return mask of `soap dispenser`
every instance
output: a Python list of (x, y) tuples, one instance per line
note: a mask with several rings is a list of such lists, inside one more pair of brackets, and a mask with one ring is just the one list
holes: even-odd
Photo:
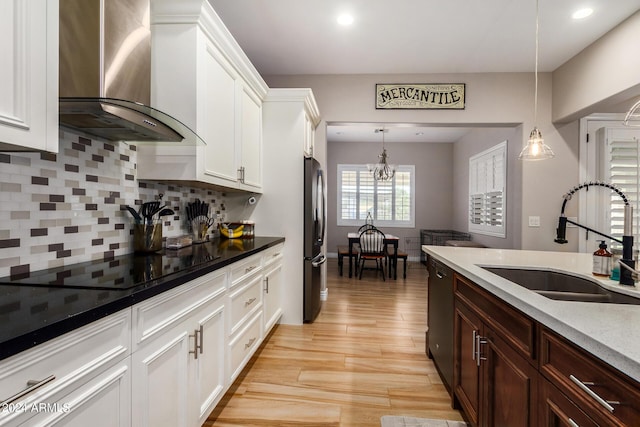
[(604, 240), (599, 245), (599, 249), (593, 253), (593, 267), (592, 271), (594, 275), (606, 277), (610, 276), (611, 272), (611, 265), (612, 253), (607, 250), (607, 246)]

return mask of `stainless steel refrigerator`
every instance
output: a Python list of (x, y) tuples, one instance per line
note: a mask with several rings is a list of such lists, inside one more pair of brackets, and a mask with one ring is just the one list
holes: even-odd
[(319, 313), (321, 306), (321, 265), (327, 261), (322, 249), (324, 238), (326, 217), (324, 175), (318, 161), (313, 158), (304, 158), (304, 308), (303, 320), (307, 323), (313, 322)]

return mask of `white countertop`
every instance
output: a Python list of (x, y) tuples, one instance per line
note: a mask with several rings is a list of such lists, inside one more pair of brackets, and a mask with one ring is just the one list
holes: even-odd
[(515, 266), (564, 272), (596, 281), (606, 288), (640, 298), (640, 284), (635, 287), (622, 286), (612, 280), (597, 277), (591, 274), (592, 262), (592, 254), (537, 251), (434, 246), (423, 245), (422, 250), (518, 309), (636, 380), (640, 382), (640, 305), (580, 302), (551, 300), (483, 269), (479, 266)]

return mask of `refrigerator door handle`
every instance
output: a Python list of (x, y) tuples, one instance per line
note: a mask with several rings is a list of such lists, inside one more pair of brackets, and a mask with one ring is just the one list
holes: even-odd
[(327, 259), (324, 254), (320, 254), (311, 261), (313, 267), (318, 267), (323, 264), (327, 261)]

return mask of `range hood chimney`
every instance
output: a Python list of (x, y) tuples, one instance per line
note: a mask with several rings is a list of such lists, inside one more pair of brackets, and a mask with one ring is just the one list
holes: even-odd
[(203, 144), (202, 140), (184, 124), (169, 115), (150, 107), (151, 61), (150, 0), (60, 0), (59, 107), (59, 120), (60, 126), (112, 141), (159, 142), (170, 142), (182, 144)]

